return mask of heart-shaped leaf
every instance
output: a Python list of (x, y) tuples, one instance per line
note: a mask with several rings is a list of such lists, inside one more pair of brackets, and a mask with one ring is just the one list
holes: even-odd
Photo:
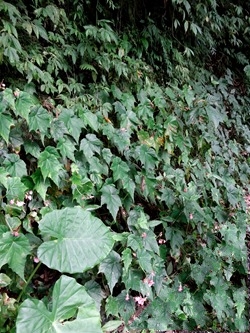
[(100, 322), (100, 316), (93, 299), (88, 294), (83, 286), (77, 283), (74, 279), (67, 276), (62, 276), (56, 283), (53, 290), (52, 299), (52, 310), (49, 311), (43, 301), (35, 299), (27, 299), (21, 304), (17, 318), (16, 333), (70, 333), (75, 332), (102, 333)]
[(48, 241), (45, 241), (38, 249), (38, 258), (46, 265), (61, 272), (75, 273), (84, 271), (93, 267), (104, 259), (112, 249), (114, 242), (112, 238), (112, 235), (108, 228), (103, 224), (101, 220), (95, 217), (89, 212), (80, 207), (75, 207), (56, 210), (46, 214), (40, 222), (39, 227), (41, 234), (47, 238), (49, 236), (53, 238)]

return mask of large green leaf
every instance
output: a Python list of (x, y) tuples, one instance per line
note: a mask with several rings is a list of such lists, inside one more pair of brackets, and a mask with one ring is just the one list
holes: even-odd
[(40, 233), (46, 238), (51, 237), (51, 240), (45, 241), (38, 249), (38, 258), (46, 265), (61, 272), (75, 273), (84, 271), (93, 267), (104, 259), (112, 249), (114, 242), (111, 234), (108, 228), (103, 224), (101, 220), (93, 216), (90, 212), (79, 207), (67, 208), (60, 210), (55, 210), (45, 215), (39, 224)]
[(11, 232), (7, 232), (2, 234), (0, 240), (0, 269), (3, 265), (8, 264), (11, 269), (23, 279), (24, 279), (24, 269), (25, 265), (26, 257), (30, 252), (31, 250), (28, 239), (22, 234), (15, 236)]
[[(75, 279), (63, 275), (56, 283), (53, 290), (52, 299), (52, 307), (51, 312), (41, 300), (33, 299), (26, 299), (20, 307), (16, 324), (16, 333), (71, 333), (75, 332), (94, 333), (102, 333), (100, 322), (100, 315), (96, 308), (94, 300), (89, 296), (84, 287), (76, 282)], [(72, 320), (72, 319), (76, 314), (76, 318)]]

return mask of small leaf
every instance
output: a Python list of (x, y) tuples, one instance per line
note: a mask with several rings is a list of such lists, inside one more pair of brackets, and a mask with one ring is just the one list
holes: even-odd
[[(5, 111), (6, 106), (10, 108), (11, 110), (15, 110), (15, 97), (13, 93), (13, 90), (9, 88), (6, 88), (3, 92), (3, 103), (5, 107), (4, 109)], [(2, 104), (1, 107), (3, 106)]]
[(218, 127), (220, 123), (225, 121), (227, 117), (219, 110), (214, 107), (210, 105), (209, 104), (206, 108), (206, 110), (209, 120), (213, 123), (215, 128), (217, 128)]
[(150, 253), (144, 249), (137, 251), (138, 260), (139, 264), (143, 271), (150, 273), (154, 270), (153, 269), (151, 261), (152, 257)]
[(99, 128), (98, 118), (97, 115), (90, 111), (84, 111), (80, 116), (83, 121), (85, 125), (87, 125), (92, 129), (97, 132)]
[(183, 236), (183, 232), (177, 229), (170, 227), (166, 227), (165, 237), (166, 241), (170, 240), (170, 244), (173, 251), (176, 250), (178, 250), (180, 247), (184, 242)]
[(9, 227), (12, 231), (15, 230), (16, 230), (20, 227), (21, 223), (20, 219), (17, 217), (11, 217), (10, 215), (6, 214), (5, 217), (6, 222)]
[(241, 289), (235, 289), (233, 293), (233, 298), (235, 302), (235, 305), (237, 310), (237, 314), (240, 318), (241, 317), (243, 312), (245, 308), (246, 303), (245, 302), (247, 296), (246, 294), (246, 290), (243, 288), (239, 288)]
[(135, 309), (135, 305), (134, 301), (132, 297), (129, 298), (129, 300), (126, 300), (126, 292), (124, 289), (121, 294), (120, 294), (116, 297), (109, 296), (106, 303), (106, 308), (105, 308), (107, 315), (111, 314), (115, 316), (120, 317), (127, 323), (131, 317), (134, 313)]
[(112, 162), (111, 167), (112, 172), (113, 170), (113, 177), (114, 181), (117, 181), (119, 179), (124, 179), (124, 177), (127, 178), (129, 170), (129, 168), (126, 162), (122, 161), (121, 158), (117, 157), (115, 157)]
[(204, 300), (210, 304), (216, 312), (216, 315), (220, 322), (224, 319), (226, 315), (229, 315), (229, 309), (232, 307), (233, 303), (227, 292), (223, 287), (219, 289), (218, 290), (217, 286), (215, 290), (208, 290), (204, 295)]
[(26, 154), (29, 154), (35, 157), (35, 158), (39, 158), (40, 154), (40, 149), (39, 145), (35, 142), (31, 141), (25, 141), (24, 143), (24, 147)]
[(239, 202), (241, 198), (241, 191), (237, 188), (232, 185), (228, 185), (227, 188), (227, 193), (226, 191), (228, 199), (228, 200), (233, 207), (236, 207)]
[(106, 204), (108, 209), (112, 216), (115, 221), (117, 214), (117, 213), (119, 209), (122, 205), (120, 197), (119, 197), (117, 189), (112, 185), (104, 185), (101, 190), (102, 193), (101, 198), (101, 205)]
[(52, 308), (50, 312), (43, 302), (43, 301), (35, 299), (27, 299), (21, 304), (17, 318), (16, 327), (16, 333), (43, 333), (47, 332), (56, 333), (91, 332), (96, 333), (102, 333), (100, 322), (100, 316), (93, 299), (88, 295), (84, 287), (76, 282), (73, 278), (63, 275), (56, 283), (53, 290), (52, 299)]
[(53, 119), (52, 123), (51, 121), (50, 132), (54, 140), (57, 141), (60, 139), (62, 139), (64, 136), (64, 134), (69, 134), (69, 132), (65, 125), (63, 121), (56, 118), (57, 119)]
[(141, 269), (136, 269), (130, 268), (126, 274), (123, 274), (123, 278), (122, 279), (125, 285), (127, 290), (131, 289), (132, 290), (136, 291), (141, 292), (141, 283), (143, 279), (145, 276)]
[(46, 134), (48, 133), (48, 129), (50, 125), (52, 118), (48, 111), (41, 106), (37, 106), (33, 108), (32, 108), (30, 114), (29, 112), (28, 122), (30, 131), (34, 130), (35, 131), (39, 130), (42, 134)]
[(82, 150), (87, 159), (91, 159), (94, 155), (95, 153), (100, 154), (101, 149), (102, 145), (102, 142), (97, 138), (95, 134), (88, 134), (87, 133), (86, 138), (82, 139), (80, 145), (80, 150)]
[(16, 177), (21, 177), (27, 175), (27, 172), (26, 165), (23, 160), (21, 160), (19, 156), (16, 154), (8, 154), (6, 158), (3, 163), (4, 167), (5, 165), (6, 170), (11, 176)]
[(113, 132), (113, 140), (114, 144), (121, 153), (122, 153), (129, 147), (130, 143), (130, 134), (126, 131), (122, 129), (118, 129)]
[(124, 268), (127, 273), (128, 271), (128, 270), (132, 262), (132, 252), (130, 248), (125, 248), (127, 249), (123, 250), (122, 255), (122, 260), (124, 264)]
[(71, 187), (72, 189), (73, 194), (73, 198), (77, 200), (77, 202), (81, 205), (83, 202), (83, 200), (88, 199), (88, 196), (93, 194), (94, 190), (92, 181), (86, 177), (82, 177), (82, 176), (75, 172), (73, 172), (72, 176), (70, 179), (72, 183)]
[(143, 247), (149, 251), (155, 252), (155, 253), (159, 255), (159, 247), (157, 242), (155, 233), (151, 230), (150, 229), (146, 231), (146, 236), (147, 237), (143, 238)]
[(101, 310), (100, 309), (102, 304), (103, 299), (106, 297), (104, 292), (101, 287), (97, 282), (93, 280), (90, 280), (84, 284), (84, 286), (87, 292), (95, 302), (97, 309)]
[(163, 188), (161, 192), (162, 192), (161, 199), (163, 201), (165, 201), (166, 205), (170, 208), (175, 202), (175, 198), (174, 191), (168, 188)]
[(102, 151), (102, 156), (106, 163), (109, 164), (110, 164), (110, 163), (112, 159), (113, 155), (110, 149), (108, 148), (103, 148)]
[(0, 246), (1, 250), (0, 255), (0, 269), (3, 265), (8, 264), (10, 268), (24, 280), (24, 271), (26, 259), (26, 255), (30, 254), (31, 250), (28, 239), (22, 234), (15, 236), (10, 232), (5, 232), (7, 233), (2, 234), (0, 240)]
[(0, 135), (5, 141), (8, 144), (9, 139), (10, 127), (14, 125), (13, 119), (10, 116), (3, 113), (0, 113)]
[(145, 145), (140, 145), (136, 150), (137, 159), (143, 164), (146, 170), (152, 169), (156, 168), (155, 167), (158, 163), (158, 159), (156, 154), (154, 150)]
[(11, 283), (11, 279), (5, 274), (4, 273), (0, 273), (0, 288), (3, 288), (7, 286)]
[(99, 272), (100, 272), (104, 273), (105, 277), (106, 277), (111, 294), (112, 294), (114, 286), (118, 281), (121, 275), (122, 271), (122, 267), (120, 262), (121, 260), (120, 256), (117, 252), (113, 251), (111, 251), (107, 257), (102, 261), (99, 267)]
[(57, 147), (61, 154), (63, 158), (64, 158), (68, 157), (71, 161), (75, 161), (74, 152), (76, 149), (71, 139), (67, 137), (64, 136), (63, 138), (59, 138), (57, 145)]
[(82, 272), (93, 267), (104, 259), (111, 250), (114, 243), (109, 229), (97, 218), (93, 216), (90, 212), (79, 207), (67, 208), (60, 210), (55, 210), (46, 214), (39, 224), (40, 233), (45, 237), (52, 237), (52, 239), (44, 242), (38, 249), (38, 257), (44, 264), (53, 269), (63, 272), (73, 273)]
[(110, 320), (112, 321), (108, 321), (102, 328), (103, 332), (108, 332), (116, 330), (117, 328), (123, 324), (123, 321), (119, 320)]
[(82, 120), (80, 118), (76, 117), (74, 111), (70, 109), (63, 109), (59, 116), (59, 120), (63, 121), (70, 134), (75, 140), (77, 143), (78, 141), (80, 136), (81, 130), (84, 126), (84, 124)]
[(0, 184), (3, 184), (6, 188), (7, 186), (7, 179), (9, 178), (7, 178), (9, 174), (8, 175), (8, 171), (7, 173), (5, 169), (6, 168), (0, 167)]
[(126, 178), (125, 176), (122, 180), (122, 184), (125, 190), (127, 190), (127, 191), (130, 195), (132, 199), (134, 199), (135, 185), (134, 181), (129, 177), (129, 176), (128, 174)]
[(42, 174), (40, 169), (38, 168), (31, 176), (35, 184), (34, 188), (44, 201), (46, 199), (46, 195), (48, 187), (51, 185), (49, 179), (44, 179), (43, 175)]
[(7, 178), (7, 191), (6, 195), (8, 200), (15, 199), (21, 201), (24, 199), (25, 193), (27, 189), (26, 187), (21, 181), (19, 177), (11, 177)]
[(193, 104), (193, 102), (195, 99), (194, 93), (191, 87), (186, 85), (185, 85), (183, 89), (183, 94), (186, 102), (189, 108), (191, 108)]
[(24, 118), (28, 121), (28, 117), (31, 107), (35, 105), (36, 104), (34, 100), (31, 96), (31, 95), (25, 92), (20, 92), (16, 100), (15, 106), (16, 110), (16, 114)]
[(40, 155), (38, 161), (38, 167), (40, 167), (44, 179), (49, 178), (51, 178), (58, 186), (59, 178), (59, 172), (62, 168), (62, 164), (59, 162), (58, 157), (59, 157), (57, 151), (52, 147), (48, 146)]

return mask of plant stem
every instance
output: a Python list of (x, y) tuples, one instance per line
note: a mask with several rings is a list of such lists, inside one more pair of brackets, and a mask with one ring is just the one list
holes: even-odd
[(18, 302), (22, 299), (21, 298), (25, 292), (27, 287), (31, 281), (33, 277), (41, 265), (41, 262), (39, 262), (32, 272), (27, 281), (25, 285), (21, 291), (17, 299), (17, 303)]

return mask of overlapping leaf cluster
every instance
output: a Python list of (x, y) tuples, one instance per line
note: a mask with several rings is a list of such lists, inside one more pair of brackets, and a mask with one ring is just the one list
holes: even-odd
[[(176, 81), (170, 76), (167, 85), (157, 78), (153, 70), (159, 67), (160, 58), (150, 44), (160, 29), (150, 20), (142, 33), (140, 45), (135, 46), (138, 30), (133, 29), (134, 39), (126, 31), (119, 35), (108, 20), (101, 20), (94, 24), (87, 24), (87, 18), (80, 14), (82, 9), (78, 2), (73, 2), (73, 9), (67, 17), (65, 8), (49, 3), (45, 7), (36, 1), (35, 11), (23, 6), (13, 6), (4, 1), (0, 8), (5, 16), (1, 38), (6, 43), (3, 55), (15, 69), (21, 72), (24, 82), (20, 84), (12, 78), (6, 86), (1, 84), (0, 101), (0, 187), (1, 194), (0, 239), (1, 287), (3, 291), (0, 301), (2, 315), (0, 325), (3, 332), (67, 332), (80, 330), (102, 332), (119, 329), (145, 331), (180, 329), (246, 330), (248, 313), (246, 279), (247, 273), (245, 235), (249, 219), (244, 198), (249, 192), (250, 157), (249, 98), (247, 91), (249, 80), (248, 65), (242, 73), (243, 81), (239, 88), (234, 71), (226, 68), (222, 76), (218, 77), (203, 68), (195, 69), (192, 63), (188, 79)], [(179, 50), (175, 49), (170, 72), (180, 78), (180, 69), (188, 65), (181, 56), (177, 62)], [(44, 270), (62, 274), (55, 284), (47, 286)], [(167, 40), (159, 35), (157, 40), (165, 52), (171, 53)], [(23, 40), (34, 41), (32, 52), (28, 53)], [(103, 4), (96, 13), (110, 12)], [(106, 1), (110, 8), (116, 9), (112, 1)], [(20, 14), (25, 9), (32, 19)], [(163, 67), (159, 78), (167, 74)], [(187, 0), (183, 4), (188, 11)]]

